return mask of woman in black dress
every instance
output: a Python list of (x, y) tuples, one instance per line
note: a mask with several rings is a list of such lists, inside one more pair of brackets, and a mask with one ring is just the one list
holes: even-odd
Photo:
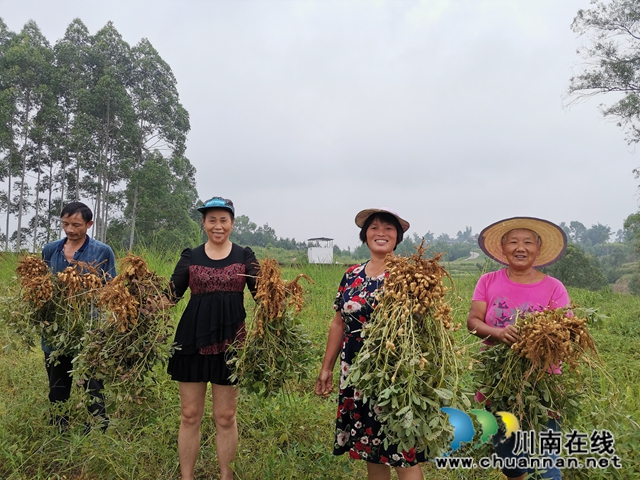
[(169, 361), (168, 370), (173, 380), (178, 381), (181, 405), (181, 421), (178, 439), (178, 447), (182, 480), (194, 479), (194, 469), (200, 444), (200, 427), (204, 409), (207, 384), (211, 382), (214, 418), (216, 429), (216, 450), (222, 480), (233, 479), (230, 463), (235, 456), (238, 440), (236, 413), (238, 392), (229, 379), (231, 373), (227, 365), (227, 348), (237, 339), (243, 340), (245, 335), (245, 312), (243, 301), (245, 284), (254, 295), (259, 265), (253, 252), (249, 247), (243, 248), (228, 240), (234, 224), (234, 207), (230, 200), (214, 197), (197, 210), (202, 213), (202, 225), (208, 238), (206, 243), (195, 248), (184, 250), (171, 278), (170, 287), (171, 304), (177, 302), (189, 287), (191, 291), (191, 297), (176, 329), (175, 342), (177, 349)]
[(363, 402), (361, 393), (345, 382), (352, 362), (362, 346), (361, 328), (370, 318), (376, 305), (375, 296), (389, 274), (385, 270), (385, 258), (395, 250), (410, 224), (389, 209), (366, 209), (356, 215), (356, 225), (361, 228), (360, 238), (370, 249), (370, 261), (349, 268), (341, 281), (334, 305), (336, 313), (331, 324), (324, 358), (315, 388), (315, 394), (326, 396), (332, 391), (333, 368), (339, 355), (341, 370), (337, 415), (333, 454), (338, 455), (348, 452), (351, 458), (366, 460), (369, 480), (389, 480), (393, 466), (400, 480), (423, 480), (419, 463), (426, 461), (424, 453), (416, 453), (415, 449), (400, 451), (392, 444), (386, 449), (378, 415), (381, 411), (378, 406)]

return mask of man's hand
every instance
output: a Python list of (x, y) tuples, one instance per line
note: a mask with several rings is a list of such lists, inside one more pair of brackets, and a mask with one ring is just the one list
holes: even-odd
[(148, 297), (145, 305), (140, 308), (139, 311), (144, 314), (153, 314), (159, 310), (163, 310), (173, 305), (164, 294), (160, 296)]

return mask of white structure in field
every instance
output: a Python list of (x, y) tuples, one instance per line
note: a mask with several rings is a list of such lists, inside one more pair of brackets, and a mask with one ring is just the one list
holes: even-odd
[(308, 246), (308, 259), (309, 263), (320, 264), (329, 264), (333, 263), (333, 239), (322, 237), (312, 238), (307, 240)]

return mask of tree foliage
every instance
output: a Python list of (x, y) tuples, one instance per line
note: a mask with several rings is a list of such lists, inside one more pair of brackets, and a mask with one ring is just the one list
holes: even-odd
[(613, 0), (608, 2), (595, 1), (591, 9), (579, 10), (572, 24), (572, 30), (579, 35), (587, 37), (586, 45), (577, 51), (585, 61), (580, 72), (570, 79), (569, 92), (577, 98), (582, 98), (604, 93), (619, 93), (613, 97), (619, 100), (601, 108), (603, 114), (616, 120), (625, 131), (627, 143), (637, 143), (640, 139), (640, 128), (638, 124), (640, 111), (640, 4), (637, 0)]
[(563, 222), (559, 224), (566, 234), (569, 241), (584, 247), (589, 247), (606, 243), (610, 240), (612, 233), (611, 229), (609, 226), (598, 223), (588, 228), (585, 225), (578, 221), (571, 221), (568, 226)]
[[(135, 205), (137, 211), (136, 234), (144, 244), (159, 250), (184, 248), (197, 243), (199, 226), (188, 214), (197, 200), (193, 167), (182, 157), (165, 157), (157, 151), (148, 154), (138, 170), (134, 171), (125, 192), (127, 203), (124, 213), (124, 219), (120, 221), (118, 230), (112, 238), (113, 244), (130, 249), (130, 232), (131, 224), (126, 219), (130, 219)], [(135, 195), (137, 198), (135, 204), (132, 200)]]
[(581, 248), (573, 244), (568, 244), (566, 253), (562, 259), (550, 266), (543, 269), (544, 272), (556, 278), (568, 286), (593, 290), (598, 290), (607, 284), (607, 280), (597, 264), (597, 260), (584, 252)]
[[(82, 200), (93, 208), (95, 224), (92, 235), (105, 242), (110, 224), (128, 230), (128, 248), (133, 246), (136, 231), (148, 236), (158, 232), (147, 225), (164, 225), (169, 212), (176, 213), (171, 229), (184, 227), (185, 212), (193, 208), (197, 200), (194, 183), (194, 170), (184, 153), (190, 117), (180, 103), (175, 78), (169, 66), (146, 38), (131, 48), (110, 21), (93, 36), (79, 18), (73, 20), (62, 38), (52, 47), (32, 20), (17, 34), (11, 33), (0, 18), (0, 211), (5, 217), (4, 231), (1, 235), (6, 251), (12, 242), (16, 249), (24, 248), (28, 236), (33, 250), (59, 235), (58, 215), (63, 204), (73, 200)], [(148, 208), (148, 191), (163, 192), (160, 199), (175, 208), (153, 209)], [(143, 227), (136, 226), (141, 215)], [(145, 162), (150, 159), (152, 163), (145, 169)]]
[(296, 241), (294, 237), (293, 239), (277, 237), (275, 230), (267, 224), (260, 226), (252, 222), (247, 215), (242, 215), (235, 218), (234, 227), (230, 237), (232, 241), (238, 244), (260, 247), (269, 247), (282, 248), (288, 250), (293, 250), (306, 249), (306, 243)]

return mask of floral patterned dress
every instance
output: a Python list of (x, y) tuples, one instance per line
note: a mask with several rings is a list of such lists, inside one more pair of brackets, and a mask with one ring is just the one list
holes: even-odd
[(369, 462), (389, 465), (395, 467), (409, 467), (426, 460), (424, 453), (416, 453), (414, 449), (398, 452), (395, 445), (390, 445), (386, 450), (383, 445), (384, 436), (381, 431), (382, 425), (377, 417), (382, 409), (369, 403), (363, 403), (360, 393), (345, 382), (351, 363), (362, 346), (361, 330), (364, 324), (368, 321), (375, 307), (375, 291), (382, 287), (386, 273), (374, 278), (368, 277), (365, 273), (366, 263), (349, 268), (344, 275), (339, 287), (334, 306), (341, 313), (344, 327), (344, 337), (342, 346), (340, 367), (341, 371), (339, 396), (333, 455), (339, 455), (348, 452), (352, 459), (363, 459)]

